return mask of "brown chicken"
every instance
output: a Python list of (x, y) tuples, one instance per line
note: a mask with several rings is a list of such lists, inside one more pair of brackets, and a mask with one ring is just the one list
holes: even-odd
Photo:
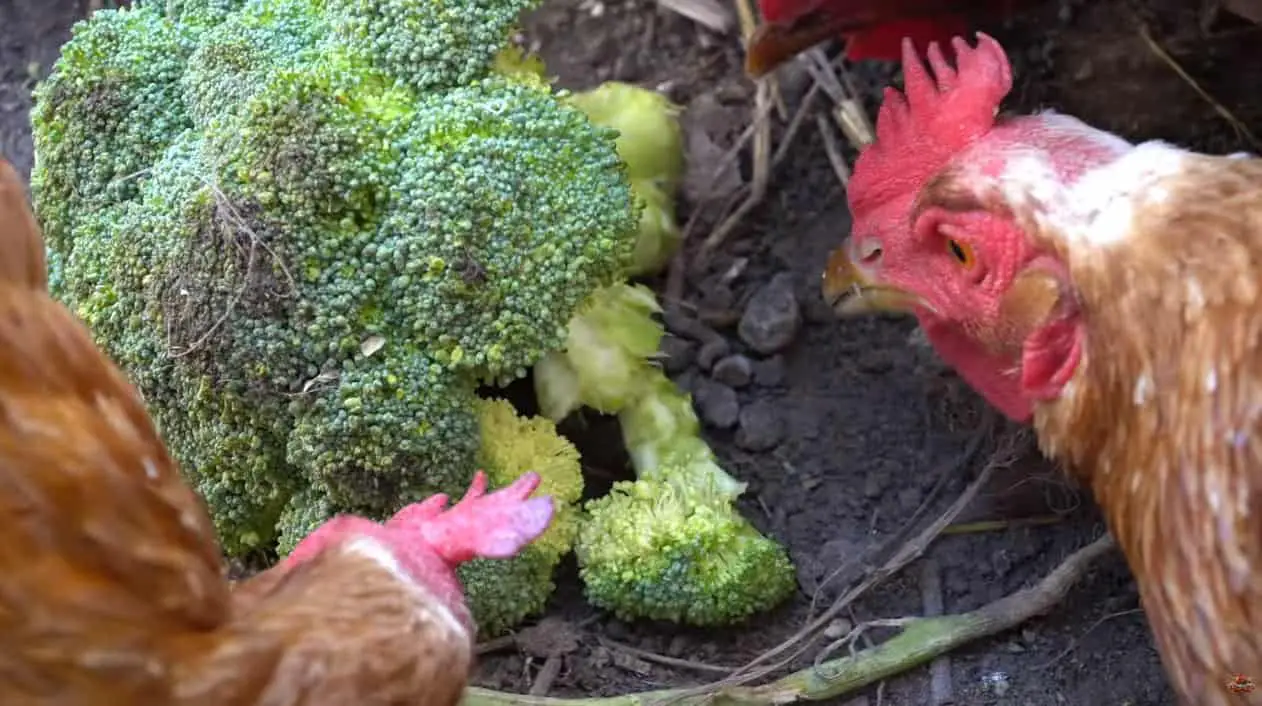
[(1011, 87), (1010, 65), (999, 43), (981, 34), (975, 49), (957, 38), (955, 68), (931, 46), (927, 66), (905, 45), (905, 96), (889, 88), (877, 123), (878, 139), (858, 158), (848, 194), (854, 221), (850, 239), (834, 256), (825, 277), (825, 294), (841, 314), (895, 309), (914, 312), (934, 347), (966, 380), (1011, 418), (1032, 422), (1044, 452), (1063, 461), (1091, 487), (1135, 576), (1163, 662), (1182, 705), (1262, 704), (1262, 692), (1251, 691), (1253, 679), (1262, 679), (1262, 161), (1247, 155), (1205, 156), (1156, 141), (1136, 145), (1058, 113), (996, 117), (999, 104)]
[(509, 558), (549, 526), (554, 505), (548, 496), (527, 499), (540, 483), (533, 473), (490, 495), (480, 472), (463, 500), (448, 509), (444, 495), (407, 507), (385, 524), (351, 516), (335, 517), (307, 537), (284, 562), (233, 589), (221, 573), (221, 557), (205, 507), (180, 476), (133, 387), (97, 349), (84, 325), (47, 294), (43, 245), (15, 172), (0, 160), (0, 378), (0, 682), (0, 704), (79, 706), (166, 705), (450, 706), (460, 701), (472, 659), (471, 621), (453, 568), (472, 557)]

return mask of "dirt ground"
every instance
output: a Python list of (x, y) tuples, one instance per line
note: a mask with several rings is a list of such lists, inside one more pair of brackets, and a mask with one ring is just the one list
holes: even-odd
[[(813, 122), (807, 123), (772, 176), (765, 200), (744, 219), (707, 267), (689, 274), (683, 294), (701, 325), (670, 341), (668, 369), (695, 394), (711, 427), (706, 431), (732, 473), (751, 484), (744, 510), (755, 523), (787, 543), (799, 568), (801, 593), (792, 603), (743, 627), (716, 632), (622, 623), (585, 606), (573, 566), (564, 568), (546, 629), (563, 626), (578, 639), (567, 647), (550, 696), (605, 695), (709, 681), (719, 675), (712, 667), (735, 667), (793, 634), (811, 614), (812, 599), (824, 606), (884, 557), (923, 501), (931, 518), (952, 502), (1001, 446), (1013, 444), (1020, 431), (995, 419), (914, 337), (914, 322), (895, 319), (834, 322), (816, 288), (825, 256), (849, 231), (844, 195)], [(1206, 151), (1258, 150), (1245, 129), (1232, 128), (1223, 112), (1262, 132), (1262, 92), (1262, 52), (1262, 29), (1178, 0), (1052, 2), (1030, 3), (1015, 23), (989, 28), (1013, 55), (1018, 85), (1007, 106), (1015, 111), (1055, 108), (1132, 139), (1162, 138)], [(695, 211), (712, 181), (714, 156), (729, 148), (750, 122), (753, 85), (742, 76), (738, 38), (714, 34), (648, 0), (551, 0), (527, 21), (524, 34), (565, 86), (581, 88), (612, 78), (658, 88), (688, 108), (690, 155), (697, 165), (682, 216)], [(1099, 563), (1051, 614), (949, 656), (956, 704), (1151, 706), (1174, 703), (1151, 642), (1132, 579), (1119, 554)], [(1028, 585), (1103, 531), (1096, 508), (1025, 444), (1014, 462), (1006, 463), (960, 521), (1009, 520), (1001, 529), (945, 535), (919, 560), (853, 605), (845, 618), (854, 622), (922, 613), (922, 584), (936, 572), (946, 612), (967, 611)], [(81, 8), (68, 0), (0, 0), (0, 152), (27, 173), (32, 158), (27, 119), (30, 86), (49, 69)], [(802, 322), (790, 345), (770, 357), (753, 354), (736, 331), (749, 299), (773, 297), (790, 287)], [(509, 691), (529, 690), (543, 662), (542, 655), (526, 646), (484, 654), (476, 682)], [(830, 703), (910, 706), (929, 702), (929, 670), (923, 667)], [(857, 66), (852, 69), (873, 109), (878, 86), (894, 74), (889, 66)], [(1220, 108), (1216, 108), (1143, 39), (1142, 25)], [(791, 113), (807, 87), (804, 77), (788, 70), (781, 85)], [(751, 162), (746, 149), (727, 179), (748, 179)], [(675, 668), (634, 650), (701, 663)], [(989, 429), (978, 450), (968, 456), (970, 442)], [(696, 240), (710, 228), (703, 217)]]

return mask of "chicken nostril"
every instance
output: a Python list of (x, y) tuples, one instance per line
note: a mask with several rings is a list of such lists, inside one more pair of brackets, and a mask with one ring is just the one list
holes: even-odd
[(857, 243), (856, 253), (858, 261), (862, 264), (867, 265), (874, 265), (878, 263), (882, 255), (882, 249), (878, 241), (870, 240), (866, 240)]

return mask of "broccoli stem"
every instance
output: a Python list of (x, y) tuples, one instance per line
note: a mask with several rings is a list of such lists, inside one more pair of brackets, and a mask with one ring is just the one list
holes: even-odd
[(666, 706), (760, 706), (816, 701), (842, 696), (925, 663), (973, 641), (1009, 630), (1035, 616), (1044, 614), (1060, 602), (1093, 562), (1115, 547), (1111, 535), (1105, 535), (1070, 556), (1036, 585), (1022, 589), (968, 613), (928, 618), (911, 618), (902, 623), (902, 632), (877, 646), (792, 673), (765, 685), (714, 689), (671, 689), (608, 697), (565, 699), (512, 694), (472, 687), (467, 690), (461, 706)]

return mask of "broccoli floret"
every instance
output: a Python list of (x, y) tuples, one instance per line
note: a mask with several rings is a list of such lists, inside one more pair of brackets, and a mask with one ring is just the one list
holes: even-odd
[(518, 376), (564, 340), (566, 322), (587, 294), (622, 277), (633, 249), (638, 212), (611, 131), (594, 125), (552, 93), (546, 81), (511, 70), (502, 53), (517, 15), (535, 0), (471, 0), (454, 7), (400, 0), (154, 0), (126, 10), (101, 12), (80, 25), (41, 91), (34, 124), (38, 150), (34, 181), (37, 212), (48, 228), (53, 293), (88, 321), (99, 341), (136, 381), (174, 454), (206, 499), (226, 550), (233, 555), (293, 541), (321, 519), (346, 510), (380, 517), (433, 492), (463, 493), (477, 464), (480, 432), (475, 388)]
[(762, 535), (738, 512), (735, 503), (746, 487), (723, 470), (699, 435), (699, 424), (688, 396), (657, 370), (645, 374), (646, 390), (618, 414), (625, 441), (637, 470), (637, 481), (617, 483), (608, 495), (589, 502), (576, 549), (588, 599), (622, 617), (661, 619), (703, 626), (732, 624), (782, 603), (796, 588), (796, 572), (783, 546)]
[(468, 84), (485, 75), (496, 54), (505, 46), (523, 11), (535, 7), (540, 0), (480, 0), (476, 2), (445, 0), (325, 0), (339, 39), (345, 44), (364, 48), (374, 64), (418, 92), (426, 93)]
[(700, 423), (689, 399), (652, 361), (664, 331), (654, 316), (661, 309), (652, 292), (641, 286), (618, 284), (594, 292), (571, 320), (565, 350), (551, 353), (536, 366), (534, 380), (541, 407), (552, 418), (564, 417), (573, 408), (586, 405), (617, 415), (638, 480), (616, 484), (610, 495), (588, 502), (575, 550), (589, 600), (625, 618), (657, 618), (703, 625), (731, 624), (787, 599), (796, 585), (796, 574), (784, 547), (763, 536), (740, 515), (734, 503), (746, 487), (722, 469), (701, 434)]
[(665, 478), (617, 482), (607, 495), (587, 503), (588, 518), (582, 525), (576, 550), (588, 600), (624, 619), (648, 618), (708, 626), (732, 624), (782, 603), (796, 588), (795, 570), (782, 546), (760, 534), (734, 507), (735, 496), (673, 477), (677, 473), (688, 476), (687, 469), (662, 469)]
[(80, 224), (97, 231), (95, 212), (137, 198), (145, 174), (176, 136), (191, 125), (181, 97), (180, 81), (186, 60), (194, 48), (194, 33), (169, 22), (151, 8), (132, 10), (102, 10), (74, 26), (72, 39), (64, 45), (52, 76), (37, 86), (33, 113), (36, 167), (32, 175), (32, 189), (40, 203), (39, 216), (51, 253), (54, 280), (79, 237), (73, 232)]
[(550, 495), (554, 500), (555, 514), (547, 531), (513, 558), (504, 560), (475, 559), (460, 566), (458, 572), (479, 631), (485, 637), (496, 637), (528, 616), (541, 613), (555, 588), (553, 577), (555, 568), (562, 558), (571, 551), (578, 532), (578, 504), (583, 490), (583, 480), (578, 451), (570, 442), (559, 435), (553, 422), (541, 417), (526, 418), (519, 416), (508, 401), (494, 399), (478, 401), (479, 425), (483, 433), (478, 463), (487, 473), (489, 487), (497, 488), (509, 485), (527, 471), (534, 471), (542, 477), (537, 493)]

